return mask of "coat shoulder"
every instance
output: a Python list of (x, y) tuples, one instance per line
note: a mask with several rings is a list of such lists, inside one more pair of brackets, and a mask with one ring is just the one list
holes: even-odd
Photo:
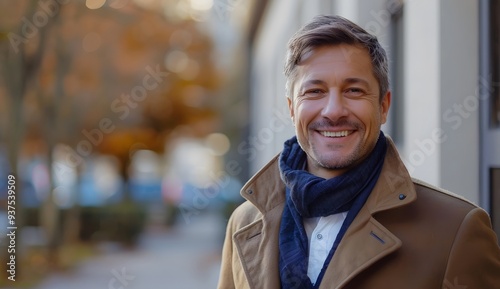
[(463, 197), (459, 195), (441, 188), (435, 186), (418, 179), (412, 178), (417, 194), (417, 199), (420, 199), (425, 202), (432, 202), (439, 206), (447, 206), (443, 209), (448, 210), (455, 208), (460, 208), (468, 212), (469, 211), (478, 208), (478, 205)]

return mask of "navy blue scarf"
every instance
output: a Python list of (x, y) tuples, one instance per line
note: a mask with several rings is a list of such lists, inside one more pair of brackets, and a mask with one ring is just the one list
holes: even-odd
[[(342, 175), (329, 179), (318, 177), (309, 173), (303, 169), (307, 156), (300, 147), (295, 136), (285, 143), (279, 161), (281, 176), (286, 185), (286, 204), (283, 211), (280, 229), (279, 242), (280, 261), (279, 262), (282, 289), (297, 288), (306, 289), (319, 287), (325, 271), (343, 235), (365, 202), (378, 179), (382, 168), (387, 148), (385, 136), (381, 131), (379, 138), (371, 154), (360, 164)], [(303, 226), (302, 218), (326, 216), (349, 211), (331, 250), (314, 285), (307, 275), (308, 261), (308, 238)]]

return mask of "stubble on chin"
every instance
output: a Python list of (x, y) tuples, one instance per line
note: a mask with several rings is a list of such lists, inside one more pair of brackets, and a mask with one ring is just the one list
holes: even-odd
[[(308, 158), (312, 160), (315, 163), (314, 166), (325, 169), (330, 170), (345, 170), (350, 168), (354, 166), (358, 161), (360, 157), (361, 149), (359, 145), (352, 151), (344, 155), (340, 153), (332, 153), (334, 152), (326, 153), (322, 153), (313, 145), (311, 145), (311, 148), (313, 155)], [(332, 148), (332, 151), (336, 149), (337, 148)]]

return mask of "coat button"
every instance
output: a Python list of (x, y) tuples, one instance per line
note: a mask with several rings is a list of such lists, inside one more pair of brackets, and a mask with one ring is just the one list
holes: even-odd
[(404, 194), (400, 194), (399, 197), (400, 200), (404, 200), (406, 197), (406, 195)]
[(250, 188), (248, 191), (247, 189), (247, 194), (251, 194), (249, 195), (253, 194), (253, 192)]

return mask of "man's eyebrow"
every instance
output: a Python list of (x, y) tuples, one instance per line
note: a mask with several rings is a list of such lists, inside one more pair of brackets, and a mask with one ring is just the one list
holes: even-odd
[(326, 82), (322, 80), (318, 79), (312, 79), (305, 81), (300, 87), (302, 88), (307, 85), (326, 85)]
[[(327, 82), (323, 80), (319, 79), (309, 79), (302, 83), (299, 87), (297, 93), (297, 95), (301, 95), (304, 93), (303, 91), (306, 86), (311, 85), (327, 85)], [(369, 82), (366, 80), (362, 78), (355, 77), (351, 77), (343, 80), (344, 84), (356, 84), (360, 83), (365, 86), (369, 87)]]
[(325, 86), (327, 85), (326, 81), (319, 79), (311, 79), (304, 81), (298, 88), (298, 92), (300, 96), (302, 94), (304, 89), (309, 86), (320, 85)]
[(366, 86), (369, 86), (369, 84), (367, 80), (360, 78), (348, 78), (343, 81), (348, 84), (352, 84), (361, 83)]
[[(363, 78), (351, 77), (352, 78), (347, 78), (343, 80), (343, 82), (349, 84), (353, 84), (360, 83), (364, 85), (369, 86), (369, 82)], [(311, 79), (306, 81), (299, 87), (302, 88), (308, 85), (326, 85), (328, 84), (324, 81), (320, 79)]]

